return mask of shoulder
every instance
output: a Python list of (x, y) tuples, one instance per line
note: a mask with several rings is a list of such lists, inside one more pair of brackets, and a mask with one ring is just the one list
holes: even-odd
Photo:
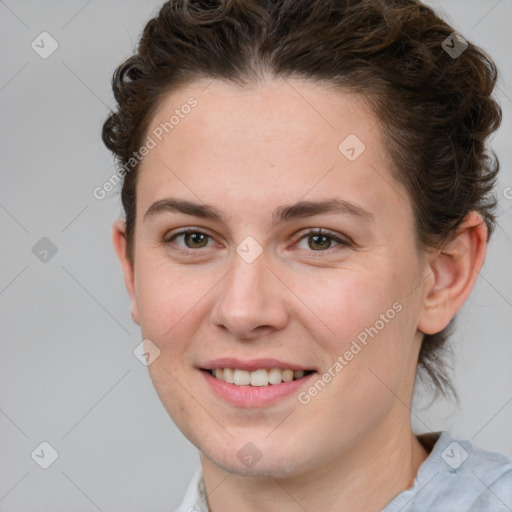
[(470, 511), (474, 512), (486, 510), (501, 511), (512, 511), (512, 458), (499, 453), (474, 448), (469, 451), (465, 466), (460, 472), (468, 476), (463, 480), (467, 480), (468, 486), (471, 482), (474, 488)]
[(454, 512), (512, 512), (512, 458), (498, 453), (475, 448), (469, 440), (454, 439), (447, 431), (417, 436), (423, 444), (431, 450), (429, 455), (420, 468), (412, 487), (398, 495), (386, 508), (384, 512), (394, 512), (399, 509), (403, 512), (449, 511)]

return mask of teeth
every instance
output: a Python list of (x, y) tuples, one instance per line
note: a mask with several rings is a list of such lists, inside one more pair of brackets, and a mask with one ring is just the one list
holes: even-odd
[(275, 385), (276, 384), (280, 384), (282, 381), (282, 371), (279, 369), (271, 369), (268, 373), (268, 383), (271, 384)]
[(282, 378), (284, 382), (290, 382), (293, 380), (294, 374), (293, 370), (284, 370), (282, 373)]
[(223, 380), (229, 383), (233, 384), (234, 382), (234, 372), (232, 369), (226, 368), (223, 373)]
[(268, 379), (268, 372), (263, 369), (261, 370), (254, 371), (250, 373), (250, 382), (251, 386), (266, 386), (269, 384)]
[(243, 370), (236, 369), (234, 370), (233, 383), (236, 385), (249, 385), (250, 383), (250, 372)]
[(280, 384), (282, 382), (290, 382), (302, 378), (306, 373), (302, 370), (293, 370), (289, 369), (283, 370), (276, 368), (268, 370), (261, 369), (250, 372), (245, 370), (225, 368), (225, 369), (218, 368), (210, 372), (218, 379), (233, 384), (240, 386), (245, 386), (249, 385), (257, 387)]

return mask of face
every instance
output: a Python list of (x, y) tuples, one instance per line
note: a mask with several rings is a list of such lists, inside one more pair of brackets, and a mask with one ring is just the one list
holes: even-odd
[[(227, 471), (241, 474), (283, 476), (303, 473), (351, 454), (365, 440), (387, 437), (409, 422), (408, 404), (412, 393), (420, 340), (418, 325), (421, 312), (424, 265), (416, 249), (411, 206), (405, 189), (394, 179), (381, 126), (356, 96), (345, 92), (333, 92), (305, 82), (272, 80), (243, 90), (217, 81), (191, 85), (169, 95), (156, 112), (147, 134), (154, 143), (139, 168), (132, 282), (132, 314), (157, 357), (148, 367), (161, 401), (183, 433), (207, 459)], [(174, 116), (172, 128), (163, 124)]]

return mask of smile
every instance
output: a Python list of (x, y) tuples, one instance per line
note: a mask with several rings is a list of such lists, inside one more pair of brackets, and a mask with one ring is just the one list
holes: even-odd
[(303, 378), (307, 374), (312, 373), (310, 371), (274, 368), (269, 370), (265, 369), (258, 369), (254, 371), (250, 371), (241, 369), (223, 368), (217, 368), (212, 370), (208, 370), (212, 376), (221, 381), (238, 386), (248, 386), (261, 387), (290, 382)]

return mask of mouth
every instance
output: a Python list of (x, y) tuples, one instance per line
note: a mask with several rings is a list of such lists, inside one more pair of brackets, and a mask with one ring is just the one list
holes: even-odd
[(270, 358), (262, 358), (247, 360), (230, 357), (225, 357), (205, 362), (197, 367), (203, 375), (206, 383), (213, 395), (237, 408), (266, 408), (283, 401), (292, 399), (319, 371), (288, 361)]
[(310, 375), (316, 371), (312, 370), (299, 370), (276, 368), (267, 369), (262, 368), (251, 371), (238, 368), (216, 368), (212, 369), (201, 369), (208, 373), (217, 380), (236, 386), (264, 387), (275, 386), (282, 384), (300, 380)]

